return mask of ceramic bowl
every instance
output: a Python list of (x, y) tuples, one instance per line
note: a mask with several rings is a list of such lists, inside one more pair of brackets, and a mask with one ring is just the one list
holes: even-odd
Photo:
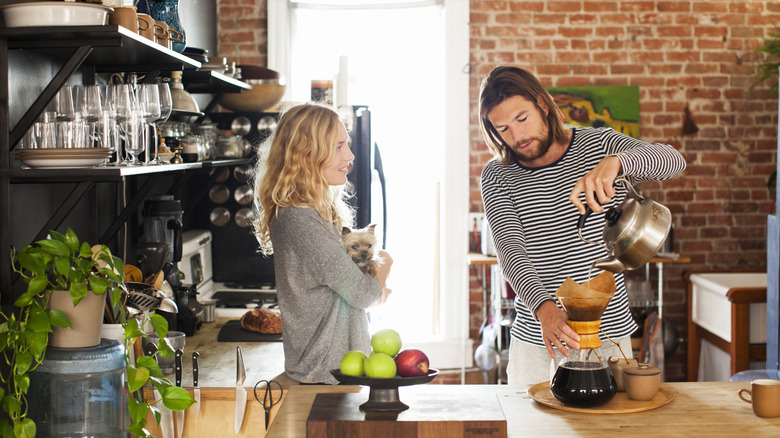
[(244, 90), (239, 93), (227, 93), (222, 96), (219, 104), (229, 110), (240, 112), (263, 112), (273, 107), (280, 102), (284, 94), (286, 86), (277, 82), (279, 80), (254, 80), (246, 82), (252, 85), (252, 90)]
[(628, 368), (624, 370), (624, 381), (626, 393), (630, 399), (638, 401), (645, 401), (652, 400), (660, 389), (661, 377), (661, 372), (658, 368), (647, 366), (649, 364), (641, 363), (634, 367)]
[(0, 6), (4, 18), (6, 27), (62, 26), (105, 25), (109, 14), (114, 9), (99, 4), (58, 1), (46, 1), (40, 2), (16, 3)]

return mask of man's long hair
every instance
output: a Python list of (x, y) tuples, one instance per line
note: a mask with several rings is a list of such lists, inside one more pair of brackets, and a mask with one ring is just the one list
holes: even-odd
[(553, 98), (534, 75), (523, 69), (511, 66), (500, 66), (493, 69), (483, 80), (481, 84), (479, 106), (480, 126), (482, 134), (489, 149), (495, 157), (503, 163), (515, 162), (517, 157), (513, 150), (507, 145), (490, 121), (488, 115), (497, 106), (507, 99), (516, 96), (521, 96), (534, 104), (540, 114), (544, 114), (540, 101), (548, 110), (546, 120), (549, 131), (549, 141), (561, 144), (567, 140), (567, 133), (562, 121), (561, 113), (555, 104)]

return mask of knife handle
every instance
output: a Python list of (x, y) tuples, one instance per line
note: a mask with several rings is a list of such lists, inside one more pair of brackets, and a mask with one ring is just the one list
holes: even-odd
[(192, 356), (193, 372), (193, 386), (196, 387), (198, 386), (198, 362), (199, 352), (193, 352)]
[(175, 351), (174, 365), (175, 363), (175, 385), (181, 387), (182, 371), (182, 360), (183, 352), (180, 348)]

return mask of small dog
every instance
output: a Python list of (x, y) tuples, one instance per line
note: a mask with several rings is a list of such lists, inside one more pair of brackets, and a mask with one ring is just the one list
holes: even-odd
[(383, 265), (383, 260), (376, 252), (377, 241), (374, 232), (376, 225), (372, 224), (365, 228), (354, 231), (347, 227), (343, 227), (342, 232), (342, 242), (348, 254), (361, 270), (375, 277), (377, 276), (378, 269)]

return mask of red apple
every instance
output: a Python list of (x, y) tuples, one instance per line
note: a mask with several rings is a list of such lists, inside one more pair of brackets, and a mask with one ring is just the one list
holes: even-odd
[(415, 349), (407, 349), (402, 351), (395, 356), (395, 360), (398, 374), (403, 377), (411, 377), (425, 375), (428, 373), (429, 365), (429, 359), (422, 351)]

